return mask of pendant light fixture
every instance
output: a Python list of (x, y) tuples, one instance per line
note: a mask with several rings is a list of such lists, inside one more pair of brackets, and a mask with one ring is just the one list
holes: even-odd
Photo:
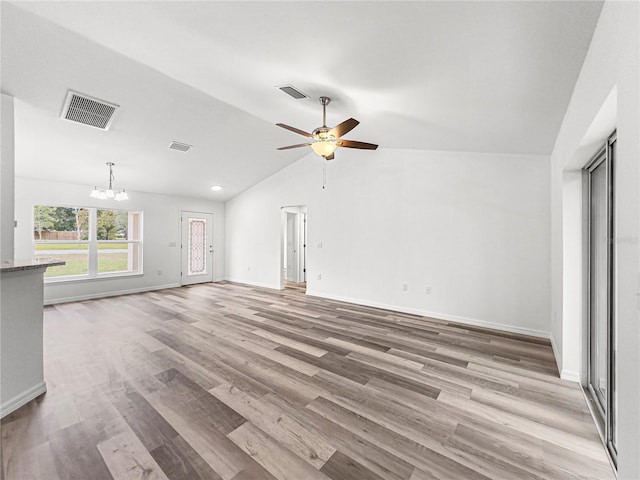
[(116, 164), (112, 162), (107, 162), (106, 164), (109, 168), (109, 187), (106, 189), (100, 189), (96, 186), (92, 191), (90, 195), (92, 198), (103, 199), (114, 199), (118, 201), (128, 200), (128, 196), (124, 188), (119, 191), (121, 192), (115, 193), (113, 187), (113, 182), (115, 178), (113, 174), (113, 167)]

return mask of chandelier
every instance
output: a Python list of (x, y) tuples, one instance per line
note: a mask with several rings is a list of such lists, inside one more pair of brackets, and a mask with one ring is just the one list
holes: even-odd
[(118, 201), (128, 200), (128, 196), (124, 188), (117, 193), (115, 193), (112, 185), (115, 178), (113, 174), (113, 166), (116, 164), (112, 162), (107, 162), (106, 164), (109, 168), (109, 185), (107, 189), (100, 189), (96, 186), (92, 191), (90, 195), (92, 198), (103, 199), (114, 199)]

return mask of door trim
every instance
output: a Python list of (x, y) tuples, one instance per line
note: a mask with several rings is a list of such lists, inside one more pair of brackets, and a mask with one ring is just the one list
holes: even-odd
[(306, 283), (308, 266), (307, 255), (307, 229), (308, 209), (306, 205), (290, 205), (280, 207), (280, 243), (279, 288), (281, 290), (285, 289), (284, 269), (286, 262), (286, 250), (285, 245), (286, 241), (287, 219), (287, 213), (292, 213), (296, 214), (297, 230), (298, 230), (296, 251), (297, 249), (297, 270), (296, 275), (299, 283)]
[[(204, 212), (188, 210), (182, 210), (180, 214), (180, 285), (182, 286), (200, 283), (206, 283), (215, 281), (215, 268), (214, 255), (215, 251), (214, 238), (214, 214), (211, 212)], [(186, 240), (184, 236), (184, 219), (190, 215), (194, 217), (199, 215), (210, 217), (210, 224), (206, 234), (211, 236), (205, 248), (208, 249), (206, 262), (211, 264), (211, 270), (201, 277), (203, 277), (201, 281), (194, 281), (186, 282), (187, 276), (185, 270), (185, 242)]]

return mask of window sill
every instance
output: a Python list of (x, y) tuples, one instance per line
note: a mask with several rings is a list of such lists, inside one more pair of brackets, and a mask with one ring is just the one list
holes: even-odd
[(101, 274), (96, 277), (80, 276), (59, 277), (45, 278), (44, 281), (44, 286), (49, 285), (70, 284), (90, 282), (107, 280), (111, 280), (123, 278), (141, 277), (145, 274), (142, 272), (135, 272), (131, 273), (109, 274)]

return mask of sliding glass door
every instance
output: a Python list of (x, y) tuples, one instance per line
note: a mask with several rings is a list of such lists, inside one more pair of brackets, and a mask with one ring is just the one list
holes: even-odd
[(614, 278), (613, 273), (614, 258), (613, 229), (613, 165), (616, 148), (616, 137), (614, 133), (609, 139), (606, 144), (585, 169), (587, 177), (588, 236), (588, 365), (587, 386), (596, 406), (597, 413), (600, 417), (603, 437), (615, 461), (616, 455), (616, 428), (617, 406), (616, 377), (616, 349), (617, 343), (615, 317), (613, 309)]

